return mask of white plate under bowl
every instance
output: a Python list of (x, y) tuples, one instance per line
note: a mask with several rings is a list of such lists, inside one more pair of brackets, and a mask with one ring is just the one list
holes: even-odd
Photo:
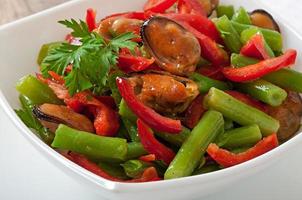
[[(73, 1), (10, 24), (0, 27), (0, 86), (1, 90), (0, 95), (0, 104), (19, 130), (21, 134), (31, 142), (33, 146), (53, 164), (87, 187), (91, 187), (102, 196), (112, 199), (142, 199), (146, 200), (161, 199), (169, 200), (186, 199), (190, 197), (196, 198), (218, 192), (234, 183), (255, 174), (261, 170), (273, 165), (277, 160), (287, 156), (292, 152), (297, 150), (302, 141), (302, 134), (298, 135), (279, 147), (264, 155), (240, 165), (219, 171), (207, 174), (165, 181), (147, 183), (129, 184), (112, 182), (99, 177), (80, 167), (66, 159), (47, 146), (30, 131), (14, 113), (13, 108), (19, 107), (18, 94), (15, 89), (16, 81), (23, 76), (37, 71), (36, 58), (40, 46), (44, 43), (63, 39), (67, 32), (67, 30), (55, 22), (59, 20), (69, 18), (84, 18), (86, 9), (90, 7), (96, 8), (100, 17), (114, 13), (135, 10), (139, 10), (142, 6), (145, 0), (133, 0), (129, 1), (121, 0), (111, 0), (109, 4), (106, 0), (80, 0)], [(283, 23), (284, 21), (273, 13), (274, 16), (280, 24), (284, 38), (284, 43), (285, 47), (296, 48), (300, 53), (302, 49), (302, 41), (300, 36), (290, 27)], [(222, 3), (232, 4), (236, 6), (242, 5), (249, 10), (256, 8), (260, 8), (270, 10), (270, 7), (265, 7), (257, 1), (241, 0), (242, 1), (222, 0)], [(301, 66), (301, 54), (299, 54), (296, 66)], [(302, 67), (296, 69), (301, 71)]]

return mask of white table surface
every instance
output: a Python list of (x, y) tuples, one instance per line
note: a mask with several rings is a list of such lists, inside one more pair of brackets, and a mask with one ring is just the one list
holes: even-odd
[[(85, 187), (79, 184), (61, 171), (51, 164), (34, 149), (23, 137), (5, 115), (2, 109), (0, 110), (0, 200), (18, 200), (22, 199), (35, 200), (42, 200), (64, 199), (81, 200), (85, 199), (98, 200), (102, 200), (101, 198)], [(270, 199), (279, 200), (302, 200), (302, 147), (300, 152), (296, 152), (292, 155), (284, 159), (272, 168), (261, 173), (256, 176), (243, 180), (239, 183), (232, 185), (232, 190), (227, 189), (211, 196), (205, 199), (212, 200), (255, 200), (253, 199), (266, 200)], [(302, 5), (299, 0), (289, 0), (285, 1), (277, 0), (266, 0), (266, 3), (271, 3), (271, 7), (278, 12), (284, 13), (284, 17), (291, 23), (302, 33), (302, 23), (300, 23), (302, 15), (301, 9)], [(187, 197), (189, 198), (194, 199), (194, 197)]]

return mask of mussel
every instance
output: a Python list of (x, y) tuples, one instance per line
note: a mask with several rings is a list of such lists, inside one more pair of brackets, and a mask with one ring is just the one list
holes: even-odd
[(203, 8), (206, 12), (207, 16), (210, 16), (214, 10), (215, 10), (219, 3), (219, 0), (199, 0), (197, 1), (201, 4)]
[(158, 112), (167, 115), (175, 115), (184, 111), (196, 97), (199, 93), (198, 87), (195, 82), (189, 79), (177, 76), (164, 72), (150, 72), (150, 73), (139, 75), (134, 76), (129, 79), (131, 83), (135, 89), (135, 92), (140, 101), (146, 105), (152, 108)]
[(91, 121), (85, 116), (81, 114), (75, 112), (69, 108), (65, 106), (52, 104), (43, 104), (39, 106), (35, 106), (33, 109), (33, 113), (42, 124), (42, 125), (50, 130), (50, 131), (55, 132), (59, 124), (64, 124), (78, 130), (89, 132), (94, 132), (94, 127)]
[(253, 25), (263, 28), (274, 30), (280, 32), (280, 29), (277, 23), (274, 19), (271, 14), (270, 15), (267, 11), (260, 9), (256, 9), (258, 10), (255, 10), (250, 13), (250, 17)]
[(157, 64), (166, 71), (176, 75), (187, 75), (195, 70), (200, 57), (201, 50), (198, 41), (194, 35), (188, 31), (182, 26), (174, 21), (163, 17), (156, 16), (149, 19), (150, 20), (145, 21), (141, 29), (141, 36), (143, 40), (144, 45), (149, 54), (155, 58)]
[(268, 113), (270, 115), (279, 121), (280, 125), (280, 127), (277, 133), (278, 139), (281, 141), (286, 141), (296, 134), (300, 127), (300, 122), (302, 114), (302, 100), (299, 94), (295, 92), (288, 92), (288, 96), (286, 100), (283, 103), (283, 104), (277, 107), (270, 107)]

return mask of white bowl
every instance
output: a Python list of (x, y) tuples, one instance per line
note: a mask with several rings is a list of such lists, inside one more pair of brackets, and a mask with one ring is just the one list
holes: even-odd
[[(95, 189), (101, 196), (113, 199), (142, 199), (146, 200), (161, 199), (186, 199), (190, 197), (196, 198), (218, 192), (225, 188), (266, 168), (273, 165), (277, 159), (281, 159), (302, 146), (298, 146), (302, 141), (302, 133), (283, 144), (279, 147), (257, 158), (242, 164), (230, 168), (207, 174), (165, 181), (133, 184), (119, 183), (109, 181), (95, 175), (64, 158), (46, 145), (29, 130), (16, 115), (13, 109), (19, 107), (18, 94), (15, 89), (16, 81), (23, 76), (37, 71), (36, 58), (40, 46), (45, 43), (57, 40), (62, 40), (66, 34), (67, 30), (55, 22), (59, 20), (69, 18), (84, 18), (85, 12), (88, 7), (92, 7), (98, 9), (99, 17), (111, 14), (111, 13), (135, 10), (140, 10), (145, 0), (133, 0), (125, 2), (125, 0), (111, 0), (110, 4), (105, 0), (80, 0), (70, 2), (65, 4), (7, 25), (0, 27), (0, 86), (1, 90), (0, 95), (0, 103), (6, 113), (14, 123), (22, 135), (30, 141), (34, 147), (38, 149), (40, 153), (45, 155), (48, 160), (59, 168), (63, 170), (76, 180), (87, 186)], [(280, 25), (284, 39), (285, 48), (294, 48), (301, 52), (302, 46), (302, 39), (292, 28), (285, 24), (283, 19), (271, 11), (269, 7), (265, 7), (258, 2), (246, 0), (237, 1), (227, 0), (222, 0), (222, 3), (231, 4), (237, 6), (241, 5), (250, 10), (257, 8), (265, 9), (271, 12)], [(301, 56), (299, 53), (297, 65), (301, 64)], [(297, 70), (302, 70), (300, 66)]]

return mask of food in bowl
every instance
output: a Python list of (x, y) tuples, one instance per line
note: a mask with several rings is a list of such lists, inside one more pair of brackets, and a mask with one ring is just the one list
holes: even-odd
[(232, 6), (220, 5), (217, 1), (171, 0), (149, 0), (142, 11), (119, 13), (106, 17), (96, 24), (96, 12), (92, 9), (87, 9), (86, 21), (66, 20), (58, 22), (73, 30), (64, 40), (43, 45), (38, 56), (40, 71), (36, 76), (29, 75), (22, 78), (17, 84), (22, 108), (16, 112), (26, 125), (35, 131), (40, 138), (67, 158), (88, 170), (106, 179), (121, 182), (143, 182), (177, 178), (207, 173), (242, 163), (265, 153), (291, 138), (299, 130), (302, 111), (301, 99), (298, 93), (302, 91), (301, 85), (302, 77), (300, 73), (288, 68), (294, 65), (297, 53), (291, 49), (283, 51), (280, 28), (271, 15), (262, 9), (249, 13), (242, 7), (235, 11)]

